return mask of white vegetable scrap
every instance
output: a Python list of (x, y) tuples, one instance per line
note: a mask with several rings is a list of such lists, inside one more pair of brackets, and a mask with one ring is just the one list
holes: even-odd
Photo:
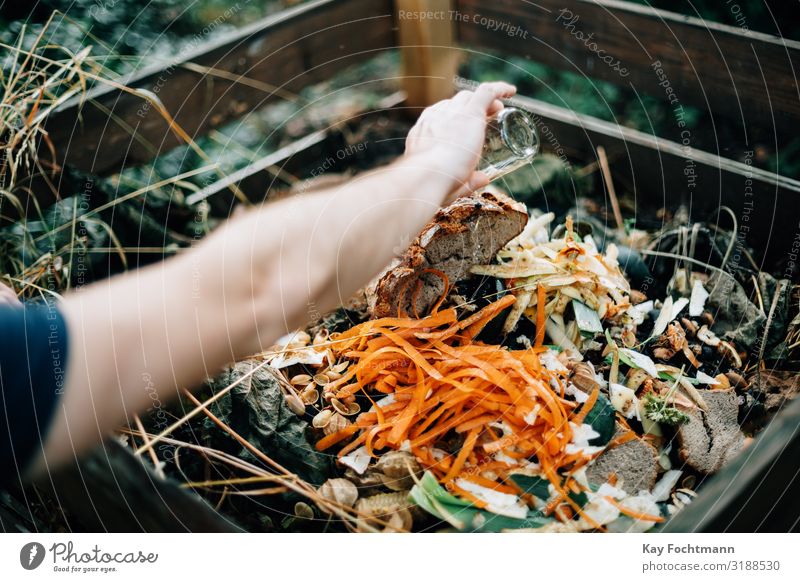
[(682, 297), (675, 301), (672, 308), (671, 321), (675, 320), (678, 316), (689, 303), (689, 299)]
[(658, 317), (655, 322), (650, 338), (659, 336), (666, 331), (667, 327), (672, 321), (676, 319), (681, 312), (689, 303), (689, 299), (684, 298), (680, 298), (675, 302), (670, 295), (664, 301)]
[(630, 361), (634, 363), (637, 367), (645, 371), (649, 375), (654, 378), (658, 378), (658, 371), (655, 364), (652, 359), (648, 356), (632, 349), (620, 348), (619, 352), (627, 356)]
[(561, 372), (566, 372), (567, 368), (558, 358), (558, 351), (551, 349), (549, 349), (539, 354), (539, 360), (543, 367), (550, 371)]
[(527, 424), (531, 426), (535, 424), (539, 413), (542, 407), (537, 403), (532, 410), (525, 415), (523, 419)]
[(651, 493), (655, 502), (663, 502), (669, 500), (672, 491), (678, 482), (683, 472), (680, 470), (667, 470), (653, 488)]
[(379, 399), (370, 407), (369, 412), (374, 412), (378, 408), (384, 408), (392, 404), (396, 401), (396, 394), (392, 393)]
[(279, 339), (276, 343), (269, 351), (271, 353), (266, 359), (273, 368), (278, 369), (286, 368), (296, 364), (300, 364), (314, 366), (320, 366), (325, 362), (326, 350), (319, 350), (315, 347), (309, 344), (311, 340), (310, 336), (304, 331), (298, 331), (286, 335)]
[(516, 495), (501, 492), (485, 487), (462, 478), (457, 478), (455, 483), (459, 488), (472, 494), (479, 499), (487, 504), (486, 510), (496, 514), (518, 519), (524, 519), (528, 513), (528, 506)]
[(654, 303), (652, 300), (648, 300), (632, 306), (627, 311), (627, 315), (630, 317), (632, 324), (639, 325), (643, 323), (647, 317), (650, 311), (654, 309)]
[(604, 525), (609, 524), (617, 519), (620, 515), (620, 510), (608, 499), (623, 499), (627, 494), (622, 490), (605, 483), (595, 492), (587, 491), (586, 493), (589, 500), (582, 509), (583, 516), (579, 522), (581, 529), (591, 529), (592, 527), (587, 520), (591, 520), (600, 525)]
[[(619, 503), (622, 507), (631, 512), (641, 515), (647, 515), (655, 517), (659, 517), (661, 512), (659, 507), (651, 495), (646, 493), (641, 493), (638, 495), (622, 499)], [(658, 522), (639, 518), (634, 520), (625, 527), (624, 531), (631, 533), (642, 533), (648, 531)], [(610, 531), (616, 528), (609, 528)]]
[(360, 475), (364, 473), (368, 467), (371, 459), (370, 455), (365, 447), (361, 446), (350, 453), (340, 458), (339, 463), (351, 469)]
[(689, 307), (689, 315), (693, 317), (701, 316), (705, 308), (705, 304), (710, 295), (706, 290), (700, 280), (695, 280), (692, 289)]
[(628, 419), (636, 418), (640, 418), (639, 411), (639, 401), (633, 390), (623, 385), (611, 383), (609, 385), (610, 401), (615, 410), (619, 412)]
[(593, 446), (588, 443), (601, 435), (589, 424), (584, 423), (579, 425), (570, 422), (573, 433), (571, 442), (566, 445), (565, 450), (566, 454), (581, 454), (585, 456), (592, 456), (604, 450), (605, 446)]
[(653, 329), (650, 335), (650, 338), (660, 336), (666, 329), (668, 325), (672, 320), (672, 312), (673, 300), (671, 296), (667, 296), (663, 303), (658, 316), (654, 324)]
[(583, 357), (579, 348), (569, 338), (563, 324), (563, 317), (560, 321), (551, 316), (546, 320), (545, 325), (546, 332), (553, 342), (556, 345), (568, 353), (573, 360), (577, 361), (581, 361)]
[(697, 382), (701, 384), (712, 385), (718, 385), (721, 383), (717, 379), (701, 371), (698, 371), (696, 377)]
[[(535, 322), (538, 307), (536, 290), (539, 285), (543, 286), (545, 294), (546, 330), (550, 339), (565, 349), (578, 353), (583, 340), (578, 326), (570, 328), (563, 324), (563, 315), (573, 300), (596, 312), (600, 320), (622, 314), (632, 307), (629, 300), (630, 286), (617, 261), (618, 249), (611, 243), (604, 254), (599, 252), (590, 236), (579, 242), (572, 231), (572, 220), (567, 219), (565, 236), (553, 239), (546, 237), (546, 227), (555, 218), (551, 212), (543, 216), (531, 219), (523, 232), (497, 253), (497, 264), (474, 266), (470, 271), (475, 274), (515, 280), (511, 291), (517, 298), (517, 303), (505, 322), (504, 330), (511, 331), (523, 315)], [(582, 321), (588, 320), (582, 315)]]
[(565, 391), (565, 395), (572, 397), (577, 403), (581, 404), (585, 402), (589, 399), (589, 394), (577, 388), (572, 382), (566, 384)]

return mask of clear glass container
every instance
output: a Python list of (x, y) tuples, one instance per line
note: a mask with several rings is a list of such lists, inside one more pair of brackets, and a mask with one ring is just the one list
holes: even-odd
[(490, 181), (496, 180), (530, 162), (540, 150), (539, 136), (532, 118), (525, 111), (511, 107), (507, 107), (488, 120), (486, 134), (479, 170), (487, 174)]

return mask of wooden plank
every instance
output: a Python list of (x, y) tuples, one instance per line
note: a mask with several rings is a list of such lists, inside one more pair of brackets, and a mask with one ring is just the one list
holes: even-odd
[(631, 87), (639, 94), (649, 94), (670, 102), (672, 106), (692, 105), (739, 122), (745, 129), (744, 142), (753, 123), (775, 132), (789, 131), (800, 118), (800, 89), (795, 78), (800, 66), (800, 42), (789, 40), (617, 0), (495, 0), (490, 3), (479, 0), (456, 0), (458, 39), (466, 47), (492, 49), (546, 64), (556, 68)]
[[(126, 85), (154, 93), (186, 132), (195, 138), (277, 98), (289, 98), (305, 86), (327, 79), (337, 71), (371, 57), (378, 51), (394, 46), (392, 0), (315, 0), (271, 16), (180, 57), (167, 67), (151, 67), (126, 80)], [(50, 117), (46, 126), (62, 161), (67, 162), (85, 172), (104, 174), (119, 170), (123, 166), (145, 162), (181, 143), (155, 108), (149, 107), (140, 97), (115, 89), (102, 87), (92, 91), (85, 105), (77, 99), (67, 103)]]
[[(567, 164), (573, 160), (596, 161), (596, 148), (603, 145), (611, 161), (615, 179), (622, 178), (633, 189), (637, 206), (655, 208), (663, 206), (672, 209), (685, 202), (696, 219), (705, 219), (720, 205), (728, 205), (738, 217), (742, 234), (741, 242), (756, 249), (756, 261), (763, 265), (774, 264), (790, 252), (793, 237), (800, 232), (794, 213), (780, 212), (780, 205), (794, 207), (800, 199), (800, 181), (784, 177), (746, 164), (721, 157), (540, 101), (520, 96), (509, 102), (532, 113), (539, 129), (544, 150), (563, 158)], [(306, 171), (316, 163), (314, 146), (331, 137), (312, 134), (249, 166), (224, 181), (216, 182), (193, 196), (192, 200), (223, 198), (222, 205), (232, 205), (229, 182), (236, 184), (253, 200), (259, 200), (275, 182), (273, 166), (302, 178), (307, 177)], [(474, 82), (460, 79), (456, 88), (474, 88)]]
[(797, 511), (797, 500), (800, 495), (800, 470), (796, 464), (800, 454), (800, 398), (791, 403), (728, 465), (704, 485), (698, 497), (691, 505), (664, 524), (660, 531), (672, 533), (679, 532), (797, 532), (800, 528), (800, 518)]
[(800, 232), (796, 213), (782, 211), (781, 208), (796, 208), (800, 200), (800, 181), (784, 177), (758, 168), (614, 124), (533, 99), (518, 97), (509, 102), (533, 113), (541, 136), (543, 149), (566, 159), (596, 160), (597, 145), (605, 148), (612, 163), (615, 178), (624, 177), (635, 193), (636, 206), (675, 209), (681, 203), (686, 203), (694, 220), (704, 220), (721, 205), (731, 207), (739, 222), (741, 243), (754, 247), (756, 262), (763, 266), (781, 264), (792, 250), (792, 241)]
[(255, 203), (264, 201), (269, 196), (269, 190), (282, 183), (278, 178), (282, 173), (294, 176), (304, 166), (312, 167), (314, 161), (322, 158), (322, 149), (331, 138), (331, 132), (327, 130), (320, 130), (291, 143), (229, 175), (206, 186), (197, 192), (187, 196), (186, 203), (191, 206), (207, 199), (218, 208), (223, 207), (230, 210), (236, 202), (231, 189), (233, 185), (244, 193), (250, 201)]
[(58, 472), (51, 481), (41, 485), (57, 502), (68, 510), (70, 529), (80, 531), (130, 533), (147, 532), (240, 532), (244, 530), (230, 518), (217, 512), (195, 493), (182, 488), (176, 480), (159, 478), (140, 458), (111, 438), (78, 463)]
[(450, 16), (453, 11), (453, 0), (395, 0), (395, 14), (398, 31), (398, 43), (401, 54), (403, 87), (407, 94), (407, 105), (412, 108), (423, 108), (452, 95), (453, 80), (457, 71), (459, 53), (453, 49), (455, 33), (454, 23)]
[[(191, 206), (207, 200), (218, 213), (230, 212), (236, 201), (232, 191), (237, 188), (253, 203), (263, 202), (275, 190), (287, 189), (290, 177), (302, 180), (326, 173), (334, 174), (348, 170), (353, 156), (330, 157), (329, 152), (348, 152), (348, 146), (338, 124), (300, 138), (233, 173), (204, 187), (186, 198), (186, 203)], [(405, 93), (401, 91), (387, 96), (377, 103), (375, 108), (352, 112), (345, 124), (349, 128), (346, 133), (351, 134), (359, 126), (386, 115), (404, 101)], [(392, 146), (388, 141), (382, 139), (381, 143), (365, 142), (357, 145), (365, 150), (380, 153)]]

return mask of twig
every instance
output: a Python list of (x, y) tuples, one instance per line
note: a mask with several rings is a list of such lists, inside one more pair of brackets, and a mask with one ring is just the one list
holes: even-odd
[[(220, 428), (226, 432), (244, 447), (258, 458), (273, 468), (307, 486), (315, 496), (315, 501), (319, 502), (318, 495), (314, 488), (299, 479), (296, 475), (268, 456), (239, 434), (232, 428), (221, 420), (209, 410), (203, 407), (203, 411), (210, 420)], [(200, 402), (188, 390), (184, 389), (184, 395), (197, 405), (200, 406)], [(383, 525), (399, 531), (404, 531), (395, 527), (381, 520)], [(326, 498), (325, 503), (331, 503)], [(365, 516), (358, 514), (362, 517), (371, 517)]]
[(775, 292), (765, 324), (759, 348), (758, 357), (758, 361), (761, 362), (765, 351), (768, 337), (768, 333), (773, 322), (778, 302), (783, 292), (783, 289), (786, 283), (786, 280), (780, 280), (777, 285)]
[(617, 196), (615, 190), (606, 153), (603, 145), (596, 148), (602, 174), (608, 193), (617, 226), (618, 233), (622, 239), (626, 236), (623, 219)]
[(585, 166), (575, 171), (575, 178), (583, 178), (595, 172), (599, 168), (599, 164), (596, 160), (591, 162)]
[(215, 510), (220, 511), (222, 507), (224, 502), (227, 498), (228, 494), (228, 487), (224, 488), (219, 500), (218, 501), (215, 506)]
[[(288, 474), (284, 476), (293, 478), (283, 480), (287, 488), (309, 499), (319, 505), (324, 505), (330, 512), (343, 520), (348, 527), (353, 527), (351, 522), (359, 518), (363, 520), (368, 519), (389, 530), (400, 532), (406, 531), (391, 525), (377, 517), (366, 515), (350, 507), (328, 499), (321, 497), (311, 485), (303, 481), (283, 468)], [(244, 460), (224, 452), (197, 444), (180, 441), (166, 436), (161, 439), (166, 443), (196, 451), (258, 476), (269, 475), (264, 469), (256, 466)], [(376, 533), (380, 531), (365, 521), (358, 521), (359, 526), (365, 530)], [(139, 435), (138, 431), (122, 428), (120, 432), (133, 435)]]
[(735, 214), (728, 206), (719, 206), (717, 213), (724, 211), (729, 215), (732, 221), (733, 229), (731, 233), (731, 238), (722, 261), (721, 268), (724, 269), (735, 246), (738, 235), (738, 222)]
[[(148, 192), (180, 181), (193, 176), (198, 175), (216, 168), (218, 164), (214, 163), (202, 167), (187, 171), (175, 176), (170, 177), (153, 184), (150, 184), (134, 191), (118, 197), (87, 212), (82, 217), (84, 220), (89, 217), (96, 215), (125, 201), (136, 198)], [(34, 240), (38, 242), (47, 237), (55, 234), (69, 227), (71, 223), (65, 223), (41, 235)]]
[(289, 102), (306, 101), (303, 97), (279, 87), (241, 74), (237, 74), (217, 68), (197, 64), (189, 62), (183, 62), (180, 67), (210, 77), (214, 77), (230, 81), (236, 84), (250, 87), (261, 91), (265, 93), (269, 96), (277, 96)]
[[(149, 448), (148, 452), (154, 465), (154, 468), (159, 477), (166, 479), (161, 463), (156, 454), (153, 448)], [(138, 414), (134, 414), (134, 420), (137, 427), (142, 434), (142, 438), (146, 446), (148, 444), (149, 440), (141, 420)]]
[(257, 371), (269, 363), (265, 361), (260, 364), (241, 376), (235, 381), (221, 390), (194, 409), (179, 419), (160, 433), (152, 440), (135, 451), (137, 455), (147, 451), (162, 440), (166, 436), (170, 434), (176, 429), (200, 413), (205, 411), (207, 406), (215, 402), (234, 388), (250, 377)]
[(647, 249), (642, 249), (638, 251), (640, 254), (652, 256), (657, 256), (687, 261), (713, 271), (721, 273), (735, 279), (735, 277), (730, 273), (720, 268), (687, 256), (675, 253), (651, 250)]
[(751, 278), (753, 282), (755, 291), (758, 301), (760, 310), (762, 314), (766, 315), (763, 299), (759, 285), (755, 275), (751, 273)]
[(282, 482), (283, 477), (268, 475), (257, 475), (257, 476), (212, 480), (198, 481), (196, 482), (188, 481), (180, 485), (181, 488), (206, 488), (219, 486), (245, 484), (269, 482)]

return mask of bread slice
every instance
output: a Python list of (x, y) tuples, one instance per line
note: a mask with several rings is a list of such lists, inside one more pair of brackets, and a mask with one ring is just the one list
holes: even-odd
[[(635, 495), (644, 490), (650, 492), (656, 483), (658, 472), (658, 454), (656, 449), (646, 441), (637, 438), (607, 450), (602, 453), (587, 467), (586, 474), (588, 482), (593, 485), (598, 486), (608, 481), (612, 474), (616, 475), (619, 482), (619, 487), (631, 495)], [(623, 433), (618, 428), (617, 436)]]
[(738, 423), (738, 397), (733, 389), (727, 390), (702, 390), (701, 394), (709, 409), (706, 413), (699, 409), (688, 412), (688, 420), (680, 425), (677, 431), (680, 459), (698, 472), (709, 474), (718, 471), (740, 451), (744, 443), (744, 436)]
[(395, 316), (400, 312), (413, 316), (424, 316), (444, 292), (444, 283), (441, 277), (425, 269), (433, 269), (444, 272), (451, 285), (467, 276), (472, 265), (490, 263), (504, 245), (523, 231), (528, 219), (526, 206), (499, 192), (483, 192), (460, 198), (449, 206), (439, 211), (399, 260), (380, 275), (367, 292), (370, 313), (373, 318)]

